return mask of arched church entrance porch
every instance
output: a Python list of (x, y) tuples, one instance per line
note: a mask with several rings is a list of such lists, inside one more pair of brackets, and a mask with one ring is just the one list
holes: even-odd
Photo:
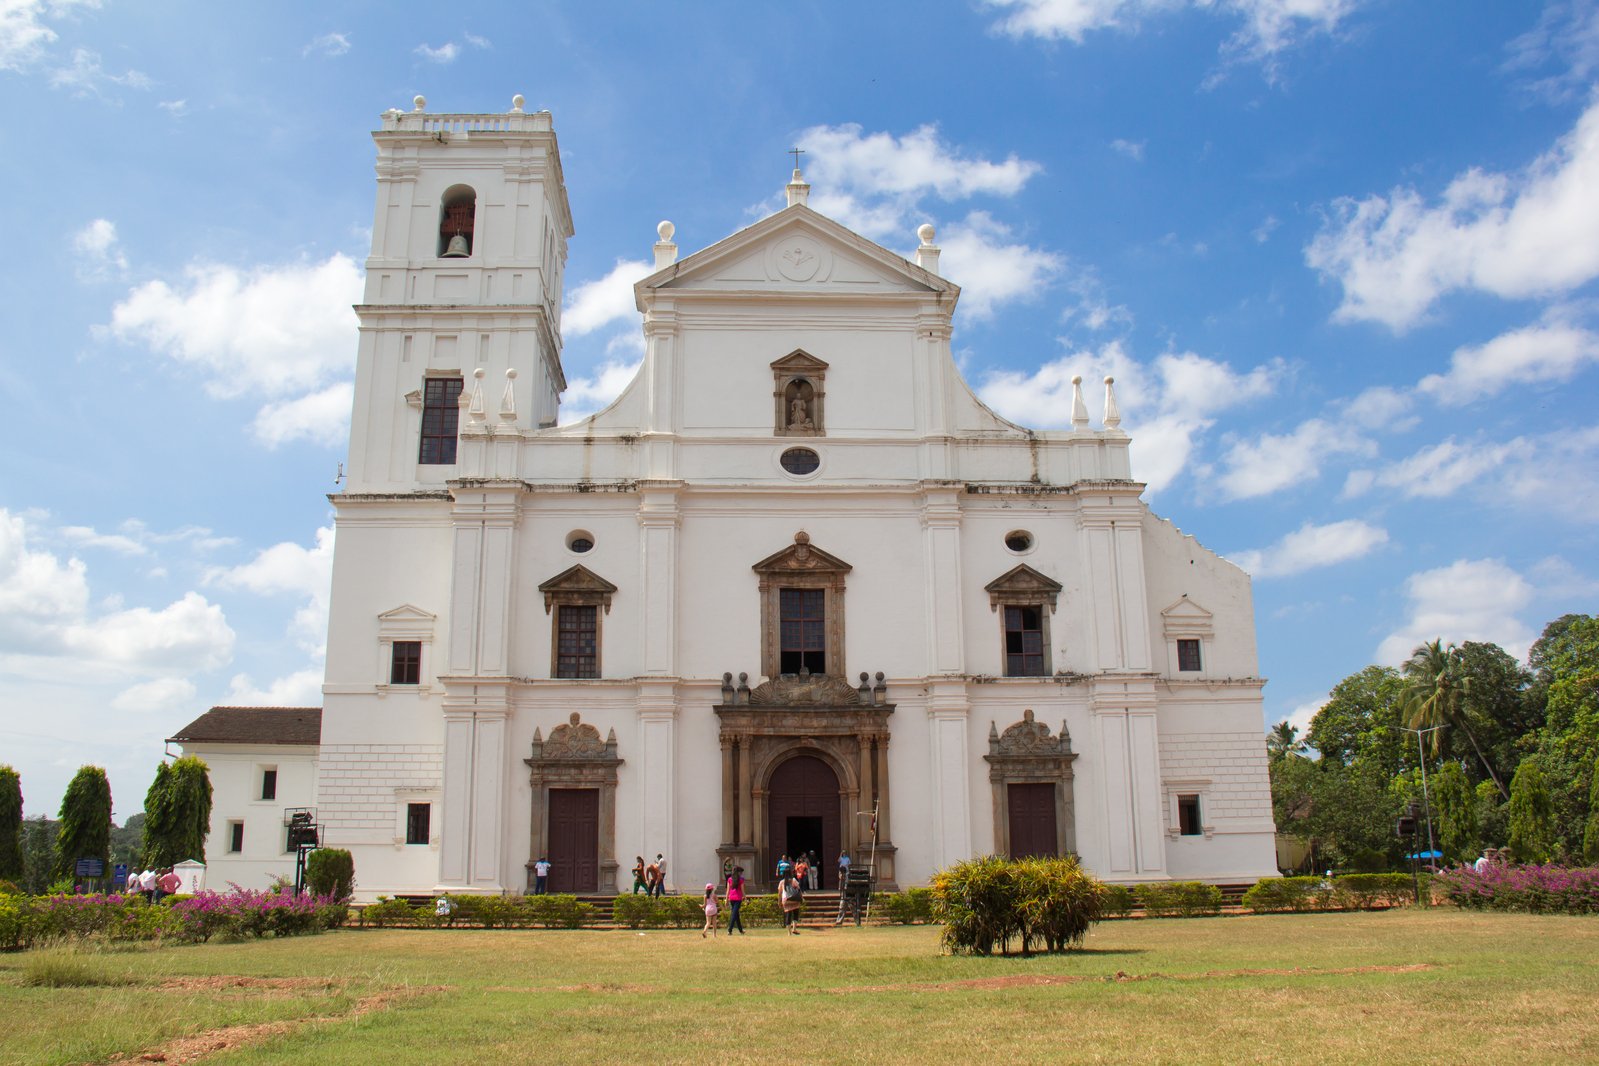
[(840, 851), (841, 823), (849, 813), (842, 810), (843, 799), (837, 774), (822, 760), (813, 755), (797, 755), (781, 763), (772, 774), (767, 790), (768, 828), (767, 839), (773, 855), (767, 855), (766, 866), (776, 869), (775, 857), (786, 854), (794, 858), (812, 851), (818, 856), (824, 888), (835, 888), (836, 871), (830, 869), (829, 857), (836, 858)]

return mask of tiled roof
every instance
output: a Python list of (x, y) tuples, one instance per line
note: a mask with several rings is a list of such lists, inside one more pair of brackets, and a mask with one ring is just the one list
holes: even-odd
[(322, 712), (321, 707), (243, 707), (216, 706), (168, 738), (168, 742), (303, 745), (318, 745), (320, 741), (320, 724)]

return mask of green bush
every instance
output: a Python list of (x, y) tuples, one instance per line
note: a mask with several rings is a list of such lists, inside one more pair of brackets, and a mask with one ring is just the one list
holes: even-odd
[(1219, 914), (1223, 898), (1221, 890), (1216, 886), (1198, 882), (1180, 882), (1150, 883), (1137, 885), (1133, 891), (1149, 917), (1190, 917)]
[[(528, 920), (546, 928), (578, 928), (594, 922), (597, 912), (593, 905), (581, 902), (573, 894), (548, 894), (539, 896), (527, 897), (524, 906)], [(672, 902), (682, 902), (682, 897), (677, 897)]]
[(1244, 893), (1243, 905), (1256, 913), (1285, 912), (1300, 912), (1327, 908), (1331, 902), (1331, 894), (1325, 889), (1321, 878), (1309, 876), (1264, 878)]
[(409, 903), (403, 900), (379, 897), (378, 902), (366, 906), (360, 910), (361, 925), (381, 928), (393, 925), (413, 925), (416, 917), (416, 909)]
[(896, 893), (877, 893), (873, 895), (871, 913), (888, 921), (900, 924), (913, 924), (931, 922), (933, 918), (933, 890), (925, 887), (911, 889)]
[(782, 912), (780, 902), (776, 894), (747, 897), (743, 904), (741, 912), (741, 923), (752, 928), (761, 928), (779, 925), (782, 919)]
[(1108, 917), (1126, 917), (1133, 909), (1136, 903), (1134, 895), (1129, 887), (1121, 885), (1104, 885), (1101, 906), (1102, 915)]
[(353, 856), (347, 849), (317, 849), (309, 854), (306, 863), (306, 882), (312, 894), (320, 896), (330, 895), (339, 900), (346, 900), (351, 896), (355, 884)]
[(1019, 939), (1023, 955), (1029, 954), (1034, 943), (1042, 942), (1049, 951), (1062, 951), (1080, 943), (1089, 926), (1100, 916), (1104, 888), (1071, 858), (1012, 860), (991, 856), (961, 862), (936, 874), (932, 883), (934, 919), (944, 923), (943, 944), (949, 952), (988, 955), (996, 949), (1008, 954), (1010, 940)]
[(1041, 941), (1048, 952), (1063, 952), (1074, 946), (1080, 947), (1089, 927), (1102, 913), (1103, 885), (1082, 870), (1076, 858), (1027, 858), (1016, 863), (1019, 886), (1019, 908), (1023, 954), (1027, 954), (1033, 941)]
[(613, 918), (615, 922), (632, 929), (645, 928), (656, 928), (662, 923), (663, 917), (660, 911), (654, 904), (653, 898), (647, 895), (631, 894), (617, 897), (613, 903)]
[(1415, 901), (1415, 887), (1411, 875), (1400, 873), (1349, 874), (1336, 877), (1333, 882), (1333, 896), (1337, 905), (1346, 909), (1376, 909), (1382, 907), (1401, 906)]

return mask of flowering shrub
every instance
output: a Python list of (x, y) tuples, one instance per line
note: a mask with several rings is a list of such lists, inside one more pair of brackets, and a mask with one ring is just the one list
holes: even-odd
[(1492, 865), (1480, 872), (1468, 864), (1440, 872), (1433, 881), (1447, 899), (1460, 907), (1538, 913), (1599, 914), (1599, 867), (1569, 867), (1548, 865)]
[(178, 934), (188, 939), (204, 941), (217, 934), (239, 937), (291, 936), (323, 931), (337, 914), (339, 901), (331, 896), (296, 895), (244, 889), (231, 884), (229, 893), (204, 892), (172, 904), (169, 909), (179, 920)]
[(0, 950), (17, 950), (41, 941), (68, 940), (144, 941), (171, 938), (201, 943), (217, 935), (232, 937), (286, 935), (317, 932), (342, 924), (347, 913), (344, 905), (328, 897), (301, 896), (246, 890), (233, 886), (228, 893), (203, 892), (191, 897), (150, 905), (139, 894), (63, 894), (35, 897), (0, 895)]

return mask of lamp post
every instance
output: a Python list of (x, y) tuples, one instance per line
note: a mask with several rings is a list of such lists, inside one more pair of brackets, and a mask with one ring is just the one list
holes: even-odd
[(1416, 735), (1418, 747), (1418, 759), (1421, 770), (1423, 789), (1423, 812), (1427, 831), (1428, 853), (1435, 851), (1430, 812), (1426, 765), (1423, 743), (1424, 735), (1447, 728), (1447, 725), (1438, 725), (1424, 729), (1414, 729), (1407, 727), (1396, 727)]

